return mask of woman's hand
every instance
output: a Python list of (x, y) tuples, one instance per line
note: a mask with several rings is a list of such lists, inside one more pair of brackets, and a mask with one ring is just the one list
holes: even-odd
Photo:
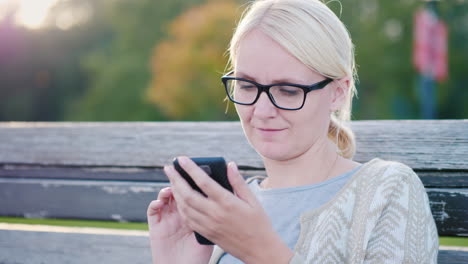
[(208, 263), (213, 247), (211, 246), (200, 245), (196, 240), (193, 231), (183, 220), (177, 210), (177, 205), (173, 197), (171, 187), (163, 188), (159, 193), (158, 199), (151, 202), (147, 211), (147, 218), (148, 220), (153, 264), (160, 263)]
[(274, 230), (264, 210), (239, 173), (234, 163), (228, 163), (228, 179), (234, 190), (235, 195), (223, 188), (206, 174), (203, 170), (187, 157), (178, 157), (179, 163), (208, 197), (205, 197), (191, 188), (188, 184), (172, 166), (165, 167), (165, 171), (170, 180), (174, 197), (177, 202), (178, 211), (190, 230), (195, 230), (231, 254), (246, 263), (288, 263), (293, 254), (291, 250), (287, 247)]

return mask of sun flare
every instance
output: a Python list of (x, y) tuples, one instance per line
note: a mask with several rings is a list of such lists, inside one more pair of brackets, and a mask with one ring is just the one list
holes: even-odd
[(17, 23), (26, 27), (34, 29), (40, 28), (43, 24), (47, 16), (49, 10), (58, 0), (0, 0), (0, 14), (7, 14), (12, 11), (15, 12), (15, 19)]

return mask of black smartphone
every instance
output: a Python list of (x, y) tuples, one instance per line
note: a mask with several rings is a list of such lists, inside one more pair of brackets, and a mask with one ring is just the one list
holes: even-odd
[[(233, 192), (232, 186), (231, 186), (227, 177), (227, 168), (226, 163), (223, 157), (199, 157), (195, 158), (190, 158), (213, 179), (219, 184), (223, 187), (231, 192)], [(196, 184), (193, 180), (182, 168), (179, 164), (178, 160), (174, 159), (173, 163), (174, 167), (193, 189), (199, 192), (205, 196), (206, 195)], [(214, 245), (211, 241), (199, 234), (200, 233), (195, 232), (196, 240), (197, 238), (198, 243), (205, 245)]]

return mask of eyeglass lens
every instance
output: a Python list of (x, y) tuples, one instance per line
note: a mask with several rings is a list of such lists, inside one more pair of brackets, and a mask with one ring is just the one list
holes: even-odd
[[(275, 85), (269, 89), (269, 93), (273, 100), (275, 104), (279, 107), (291, 109), (300, 108), (303, 103), (305, 94), (303, 89), (297, 87), (291, 86), (280, 86)], [(252, 104), (255, 100), (261, 90), (257, 86), (252, 83), (240, 80), (228, 80), (226, 84), (228, 87), (229, 95), (232, 100), (238, 103), (245, 104)]]

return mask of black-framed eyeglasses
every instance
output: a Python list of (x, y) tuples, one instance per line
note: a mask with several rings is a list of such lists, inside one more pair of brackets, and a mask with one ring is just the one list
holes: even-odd
[(271, 102), (278, 108), (286, 110), (300, 110), (304, 105), (307, 93), (314, 90), (322, 89), (334, 79), (326, 78), (325, 80), (309, 85), (305, 85), (289, 83), (278, 83), (267, 85), (263, 85), (247, 79), (234, 77), (230, 77), (234, 72), (233, 70), (222, 77), (221, 79), (224, 85), (229, 99), (236, 104), (245, 105), (252, 105), (256, 103), (262, 92), (266, 92)]

